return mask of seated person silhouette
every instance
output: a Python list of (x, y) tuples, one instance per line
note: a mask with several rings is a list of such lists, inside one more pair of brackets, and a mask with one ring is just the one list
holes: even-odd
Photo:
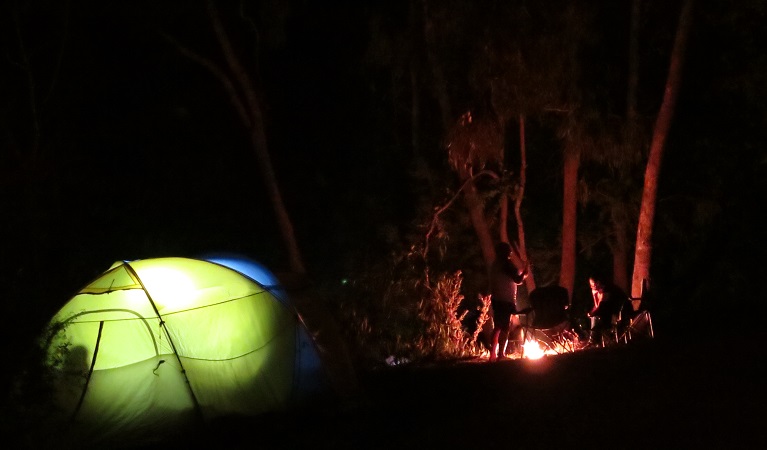
[(603, 337), (612, 330), (613, 323), (613, 319), (621, 314), (622, 310), (626, 309), (627, 314), (633, 310), (628, 297), (622, 289), (615, 285), (606, 281), (601, 277), (596, 275), (592, 275), (589, 280), (593, 302), (593, 306), (587, 315), (591, 320), (588, 345), (601, 345)]

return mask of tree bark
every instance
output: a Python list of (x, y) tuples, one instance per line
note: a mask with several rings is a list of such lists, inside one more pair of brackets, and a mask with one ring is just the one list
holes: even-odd
[(631, 294), (635, 298), (640, 298), (643, 294), (643, 285), (651, 286), (650, 272), (652, 252), (652, 237), (654, 220), (656, 208), (658, 184), (664, 150), (675, 108), (682, 74), (682, 67), (690, 25), (692, 5), (692, 0), (686, 0), (683, 4), (675, 37), (675, 41), (670, 60), (670, 66), (664, 93), (664, 97), (655, 123), (645, 175), (637, 233)]

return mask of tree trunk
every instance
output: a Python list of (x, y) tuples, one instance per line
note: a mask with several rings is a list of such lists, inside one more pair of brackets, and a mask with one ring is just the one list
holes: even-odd
[(510, 202), (510, 198), (503, 192), (500, 197), (499, 212), (499, 237), (500, 241), (510, 243), (508, 232), (508, 209), (509, 211), (508, 203)]
[(293, 225), (283, 201), (276, 177), (267, 148), (266, 138), (263, 129), (263, 121), (259, 118), (258, 123), (254, 125), (251, 131), (251, 140), (255, 154), (257, 158), (262, 179), (264, 181), (270, 200), (274, 210), (282, 238), (288, 252), (289, 263), (291, 271), (299, 275), (305, 275), (306, 271), (295, 235)]
[(681, 80), (682, 66), (690, 24), (692, 5), (692, 0), (686, 0), (682, 6), (675, 41), (670, 60), (670, 66), (663, 99), (655, 125), (645, 174), (637, 234), (632, 282), (631, 297), (638, 298), (642, 296), (643, 284), (651, 285), (650, 271), (652, 252), (652, 237), (657, 197), (658, 182), (661, 168), (664, 149), (673, 116)]
[(614, 237), (611, 241), (610, 245), (613, 258), (613, 282), (627, 293), (630, 290), (628, 262), (629, 261), (628, 238), (628, 229), (626, 221), (621, 218), (615, 217), (615, 210), (616, 206), (613, 206), (613, 217), (612, 221)]
[[(423, 27), (426, 53), (426, 58), (432, 71), (433, 81), (433, 91), (440, 109), (442, 123), (445, 134), (449, 132), (452, 122), (451, 106), (447, 89), (447, 84), (442, 69), (435, 52), (436, 38), (434, 34), (434, 25), (430, 17), (427, 0), (421, 0), (423, 11)], [(459, 174), (461, 181), (467, 183), (464, 193), (464, 201), (469, 212), (471, 222), (479, 241), (480, 247), (487, 271), (489, 271), (495, 256), (494, 244), (489, 224), (485, 215), (483, 202), (470, 173)]]
[(479, 240), (481, 250), (488, 272), (495, 257), (494, 245), (491, 232), (484, 213), (484, 206), (473, 180), (467, 185), (464, 195), (465, 202), (469, 211), (471, 222)]
[(306, 272), (294, 232), (293, 226), (284, 204), (270, 157), (265, 133), (261, 103), (253, 83), (241, 63), (233, 48), (212, 0), (208, 0), (208, 10), (215, 34), (229, 68), (237, 84), (244, 96), (244, 102), (239, 101), (234, 90), (229, 89), (229, 93), (232, 100), (249, 128), (251, 145), (257, 160), (261, 177), (267, 190), (278, 224), (282, 238), (287, 250), (291, 271), (304, 276)]
[[(637, 130), (637, 93), (639, 81), (639, 59), (638, 55), (639, 43), (639, 32), (641, 5), (641, 0), (632, 0), (631, 5), (630, 30), (628, 56), (628, 73), (626, 113), (627, 135), (623, 139), (632, 146), (636, 141), (634, 137)], [(612, 204), (611, 209), (613, 231), (615, 238), (611, 243), (611, 248), (613, 255), (613, 282), (626, 292), (630, 292), (629, 267), (628, 263), (629, 259), (628, 226), (624, 216), (617, 217), (624, 212), (622, 206)]]
[(580, 154), (578, 150), (566, 149), (564, 156), (563, 181), (563, 211), (562, 234), (562, 249), (559, 285), (567, 289), (571, 301), (574, 287), (576, 260), (576, 238), (577, 216), (577, 196), (578, 174), (580, 162)]
[[(524, 197), (526, 182), (526, 171), (527, 167), (526, 156), (526, 145), (525, 132), (526, 122), (524, 113), (519, 115), (520, 151), (520, 164), (519, 183), (515, 198), (515, 202), (514, 209), (517, 226), (519, 248), (518, 248), (520, 256), (525, 262), (529, 262), (529, 258), (526, 249), (526, 242), (524, 224), (521, 214), (521, 204)], [(533, 272), (531, 269), (525, 281), (528, 292), (532, 292), (535, 288), (535, 282)]]

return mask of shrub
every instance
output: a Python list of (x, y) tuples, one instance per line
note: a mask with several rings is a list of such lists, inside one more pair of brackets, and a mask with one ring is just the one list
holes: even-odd
[(477, 322), (471, 331), (463, 324), (468, 310), (462, 307), (464, 298), (460, 291), (463, 278), (461, 271), (441, 273), (432, 278), (427, 268), (413, 262), (418, 260), (411, 255), (390, 265), (380, 264), (363, 272), (343, 289), (337, 304), (337, 313), (352, 353), (359, 365), (368, 366), (380, 365), (387, 361), (435, 361), (460, 358), (478, 354), (482, 351), (478, 341), (479, 333), (488, 317), (489, 299), (480, 302)]

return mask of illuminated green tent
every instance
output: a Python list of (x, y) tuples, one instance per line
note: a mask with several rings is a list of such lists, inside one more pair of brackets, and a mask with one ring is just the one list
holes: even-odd
[(51, 323), (55, 331), (48, 343), (49, 355), (56, 374), (57, 402), (74, 421), (79, 439), (97, 441), (128, 437), (132, 441), (166, 438), (171, 433), (219, 418), (240, 415), (249, 416), (286, 409), (309, 398), (322, 395), (327, 386), (318, 354), (300, 317), (275, 290), (236, 270), (215, 262), (182, 258), (159, 258), (117, 263), (77, 293), (54, 317)]

